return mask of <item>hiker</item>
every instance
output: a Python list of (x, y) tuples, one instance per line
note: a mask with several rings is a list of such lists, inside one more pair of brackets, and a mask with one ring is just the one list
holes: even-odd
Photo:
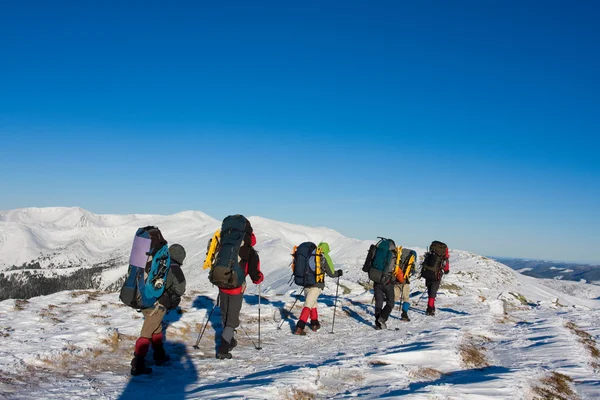
[[(396, 282), (404, 281), (404, 278), (402, 269), (397, 267), (394, 270), (392, 277), (389, 281), (377, 283), (373, 284), (375, 300), (375, 326), (377, 330), (383, 330), (387, 329), (387, 321), (394, 307), (396, 296)], [(408, 299), (410, 291), (410, 287), (406, 284), (407, 290), (406, 299)], [(385, 302), (385, 306), (383, 306), (384, 300)], [(396, 257), (391, 260), (393, 261)]]
[(149, 374), (153, 370), (145, 365), (145, 357), (151, 345), (153, 351), (154, 365), (160, 366), (169, 361), (170, 357), (164, 350), (162, 321), (165, 315), (171, 310), (177, 308), (185, 291), (186, 282), (185, 277), (181, 268), (186, 256), (185, 248), (178, 244), (173, 244), (168, 249), (170, 257), (170, 267), (166, 275), (164, 291), (152, 307), (140, 310), (144, 316), (144, 321), (140, 335), (135, 344), (135, 348), (134, 357), (131, 362), (131, 375)]
[(435, 315), (435, 299), (440, 286), (442, 276), (449, 273), (449, 251), (447, 246), (445, 243), (437, 241), (432, 241), (429, 251), (425, 254), (421, 270), (421, 276), (426, 279), (426, 285), (428, 292), (428, 303), (426, 311), (426, 315), (433, 316)]
[[(218, 304), (220, 309), (223, 328), (216, 356), (217, 359), (232, 359), (231, 350), (237, 346), (237, 342), (234, 336), (235, 330), (240, 324), (240, 313), (243, 301), (243, 294), (246, 288), (246, 276), (250, 275), (252, 282), (258, 285), (263, 281), (264, 277), (260, 269), (260, 260), (257, 251), (253, 248), (256, 244), (256, 238), (250, 223), (243, 215), (238, 214), (229, 216), (224, 219), (220, 231), (214, 233), (219, 242), (215, 254), (214, 262), (210, 263), (209, 281), (219, 288)], [(207, 254), (207, 260), (213, 255)], [(209, 254), (211, 245), (209, 241)]]
[(414, 274), (414, 267), (417, 256), (415, 251), (410, 249), (400, 247), (401, 256), (400, 265), (400, 272), (397, 276), (397, 281), (394, 287), (395, 299), (400, 299), (402, 312), (401, 315), (401, 320), (404, 321), (409, 322), (408, 312), (410, 308), (410, 276)]
[[(380, 238), (381, 240), (376, 244), (370, 246), (363, 268), (363, 271), (367, 272), (370, 280), (373, 281), (374, 296), (375, 302), (375, 329), (379, 330), (384, 329), (388, 329), (386, 323), (393, 309), (395, 301), (394, 287), (397, 280), (403, 279), (402, 271), (399, 267), (400, 261), (400, 253), (401, 247), (397, 249), (393, 240), (384, 238)], [(385, 306), (382, 305), (385, 301)]]
[[(336, 271), (333, 263), (329, 255), (330, 249), (328, 243), (322, 242), (317, 246), (310, 242), (306, 242), (299, 245), (294, 254), (294, 274), (296, 277), (295, 283), (304, 287), (305, 297), (305, 302), (294, 332), (295, 335), (306, 335), (305, 329), (309, 316), (310, 318), (310, 329), (315, 332), (321, 327), (318, 317), (317, 302), (319, 296), (325, 287), (324, 278), (325, 274), (333, 278), (342, 276), (343, 272), (341, 269)], [(300, 256), (305, 247), (307, 252), (306, 262), (300, 261)]]

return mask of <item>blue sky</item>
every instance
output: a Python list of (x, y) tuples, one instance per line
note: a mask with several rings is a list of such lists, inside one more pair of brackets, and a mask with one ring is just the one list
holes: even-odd
[(98, 213), (172, 213), (189, 209), (200, 210), (218, 218), (237, 212), (301, 224), (331, 227), (346, 235), (365, 239), (388, 235), (401, 244), (426, 247), (433, 239), (446, 241), (449, 246), (488, 255), (599, 263), (600, 173), (598, 150), (600, 143), (600, 6), (595, 2), (538, 1), (242, 2), (160, 2), (156, 1), (48, 2), (22, 1), (0, 5), (0, 194), (0, 210), (32, 206), (80, 206)]

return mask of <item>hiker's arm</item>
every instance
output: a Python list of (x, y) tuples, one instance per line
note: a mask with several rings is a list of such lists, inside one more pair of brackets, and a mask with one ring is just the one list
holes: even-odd
[(333, 278), (337, 277), (342, 276), (343, 273), (342, 270), (335, 271), (334, 266), (332, 261), (328, 254), (324, 253), (323, 252), (322, 263), (323, 264), (322, 268), (328, 276)]
[(445, 261), (444, 270), (443, 268), (444, 274), (450, 273), (449, 272), (450, 266), (449, 262), (449, 258), (448, 257)]
[(169, 310), (176, 308), (179, 304), (181, 300), (181, 296), (185, 293), (185, 289), (186, 283), (185, 278), (180, 266), (173, 264), (168, 272), (165, 290), (157, 301)]
[(398, 267), (395, 273), (397, 282), (401, 284), (403, 284), (405, 280), (404, 273), (401, 267)]
[(251, 279), (254, 284), (258, 284), (262, 282), (264, 278), (264, 276), (260, 270), (260, 261), (257, 251), (252, 248), (249, 255), (248, 266), (248, 274), (250, 275)]
[(173, 284), (170, 291), (174, 294), (180, 297), (185, 293), (186, 287), (186, 282), (185, 277), (182, 270), (180, 266), (173, 266), (170, 271), (173, 275)]

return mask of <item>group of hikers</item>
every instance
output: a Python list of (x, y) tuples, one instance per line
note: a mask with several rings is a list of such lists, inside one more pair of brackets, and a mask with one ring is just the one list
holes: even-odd
[[(186, 257), (185, 249), (179, 243), (169, 246), (157, 227), (149, 226), (137, 230), (134, 240), (126, 280), (120, 292), (120, 298), (123, 303), (143, 312), (144, 320), (140, 335), (135, 344), (134, 357), (131, 362), (131, 375), (149, 374), (153, 371), (144, 361), (148, 352), (152, 346), (154, 363), (158, 367), (171, 359), (164, 349), (162, 320), (169, 311), (177, 308), (185, 291), (186, 282), (181, 267)], [(238, 214), (226, 217), (221, 226), (209, 241), (204, 268), (209, 269), (208, 280), (219, 288), (218, 303), (223, 328), (216, 353), (217, 359), (230, 359), (237, 342), (234, 336), (240, 322), (240, 316), (247, 275), (256, 286), (263, 282), (264, 276), (260, 269), (260, 257), (255, 249), (256, 237), (250, 222), (243, 216)], [(416, 271), (417, 255), (414, 250), (396, 246), (392, 239), (381, 238), (378, 242), (370, 246), (363, 268), (373, 283), (375, 306), (375, 330), (387, 329), (387, 322), (397, 299), (401, 300), (401, 321), (410, 321), (409, 314), (410, 279)], [(325, 275), (338, 279), (344, 274), (341, 269), (335, 270), (328, 243), (322, 242), (317, 245), (311, 242), (304, 242), (293, 248), (291, 265), (294, 282), (304, 290), (304, 304), (293, 333), (297, 335), (306, 335), (306, 326), (315, 332), (321, 328), (318, 315), (317, 301), (325, 286)], [(428, 300), (426, 315), (434, 316), (435, 312), (435, 300), (442, 276), (450, 271), (448, 247), (443, 242), (433, 241), (421, 264), (421, 275), (426, 281)]]

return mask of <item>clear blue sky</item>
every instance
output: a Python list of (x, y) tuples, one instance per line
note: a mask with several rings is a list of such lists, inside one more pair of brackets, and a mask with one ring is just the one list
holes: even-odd
[(24, 1), (0, 4), (0, 210), (32, 206), (80, 206), (98, 213), (172, 213), (188, 209), (201, 210), (217, 218), (240, 212), (294, 223), (331, 227), (350, 237), (392, 236), (399, 244), (425, 246), (434, 239), (446, 241), (449, 246), (488, 255), (599, 262), (600, 186), (600, 3), (593, 1), (388, 1), (288, 2)]

